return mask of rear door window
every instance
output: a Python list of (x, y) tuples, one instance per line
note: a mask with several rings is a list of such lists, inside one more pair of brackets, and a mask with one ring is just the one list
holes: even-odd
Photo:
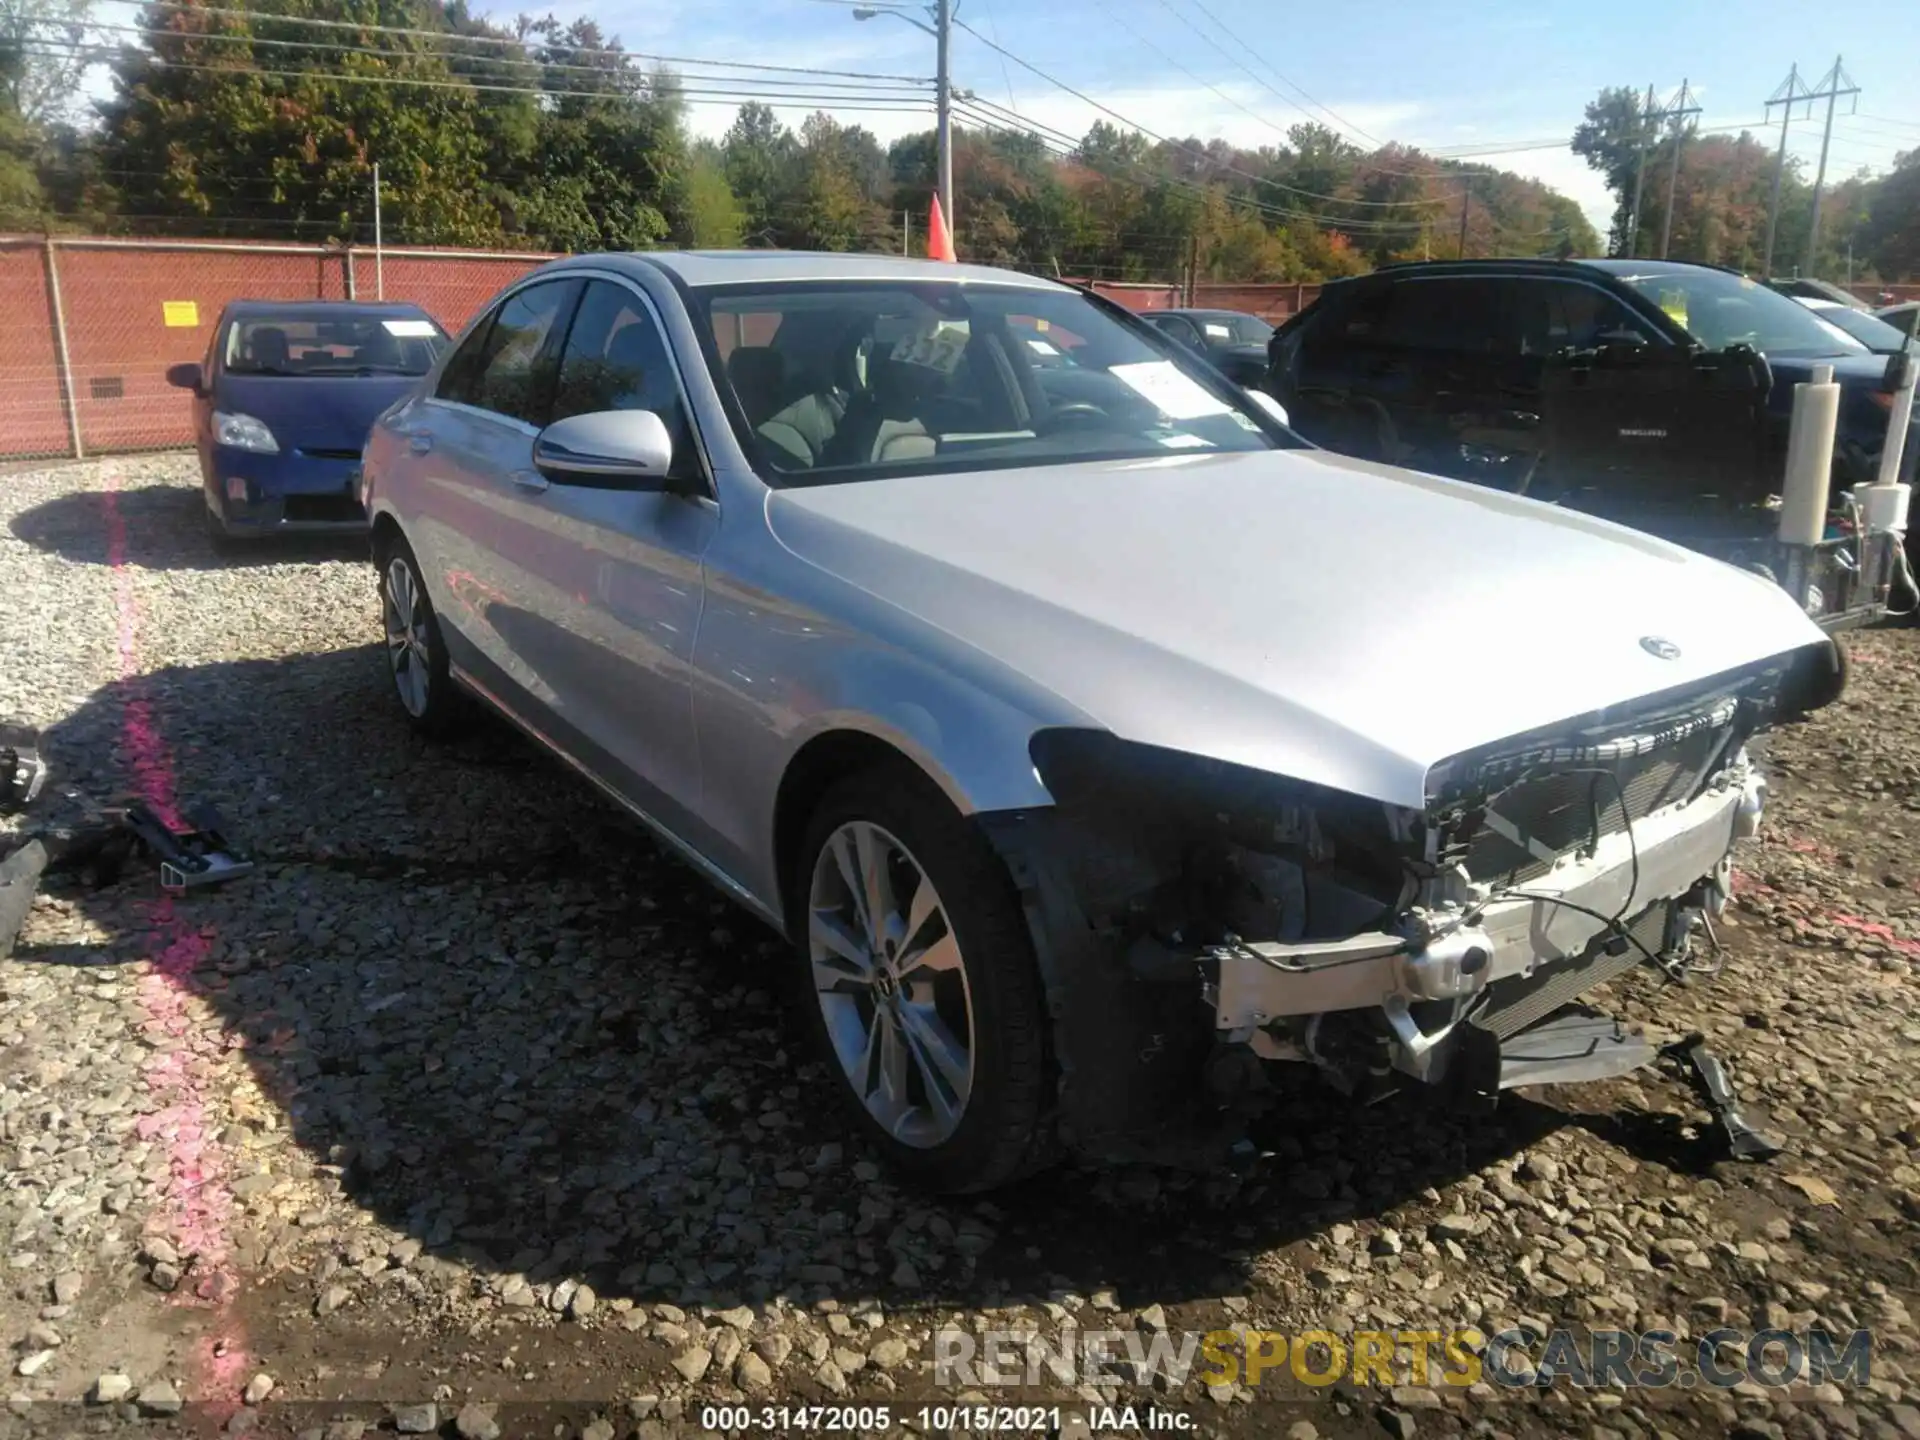
[(1383, 320), (1386, 342), (1398, 348), (1437, 353), (1468, 354), (1519, 354), (1520, 344), (1503, 292), (1515, 287), (1490, 278), (1446, 278), (1401, 281), (1392, 287), (1392, 298)]

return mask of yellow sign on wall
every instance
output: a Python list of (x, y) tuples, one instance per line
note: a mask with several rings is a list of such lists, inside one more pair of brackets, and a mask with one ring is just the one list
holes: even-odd
[(165, 326), (169, 328), (195, 328), (199, 325), (197, 306), (197, 302), (190, 300), (183, 301), (163, 301), (163, 317)]

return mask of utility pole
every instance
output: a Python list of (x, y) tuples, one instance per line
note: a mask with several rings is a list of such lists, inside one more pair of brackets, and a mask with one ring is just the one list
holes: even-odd
[(1472, 176), (1463, 176), (1463, 187), (1459, 236), (1458, 258), (1465, 259), (1468, 231), (1468, 222), (1471, 194)]
[(953, 0), (935, 0), (924, 9), (932, 21), (931, 25), (916, 19), (891, 5), (859, 6), (851, 11), (853, 19), (864, 22), (882, 14), (893, 16), (932, 36), (936, 43), (936, 71), (937, 161), (936, 190), (950, 238), (956, 234), (953, 189), (951, 103), (952, 93), (949, 61)]
[(903, 257), (911, 256), (911, 210), (907, 209), (903, 211), (903, 244), (902, 253)]
[(1794, 105), (1805, 99), (1808, 91), (1798, 76), (1797, 63), (1791, 68), (1789, 76), (1766, 103), (1767, 114), (1776, 105), (1784, 106), (1782, 128), (1772, 183), (1763, 264), (1763, 278), (1771, 278), (1777, 224), (1789, 130)]
[(1644, 186), (1645, 164), (1649, 139), (1657, 128), (1659, 117), (1655, 107), (1655, 93), (1653, 85), (1649, 83), (1639, 134), (1636, 159), (1634, 195), (1630, 210), (1626, 244), (1627, 259), (1637, 255), (1638, 235)]
[[(1828, 103), (1816, 179), (1813, 190), (1811, 218), (1803, 268), (1810, 275), (1816, 273), (1816, 254), (1820, 228), (1822, 193), (1836, 102), (1841, 95), (1857, 97), (1859, 88), (1844, 71), (1840, 57), (1836, 56), (1834, 65), (1820, 83), (1820, 88), (1809, 93), (1808, 99), (1825, 98)], [(1852, 107), (1857, 110), (1857, 98)]]
[(1692, 101), (1689, 81), (1683, 79), (1681, 90), (1672, 102), (1663, 109), (1663, 118), (1673, 123), (1674, 147), (1670, 170), (1666, 210), (1663, 222), (1660, 256), (1664, 261), (1668, 256), (1677, 190), (1677, 179), (1682, 148), (1687, 131), (1687, 117), (1700, 115), (1702, 108)]
[(379, 163), (373, 165), (374, 236), (376, 267), (376, 299), (384, 301), (383, 238), (381, 216), (381, 189)]
[(938, 185), (943, 215), (950, 236), (957, 235), (953, 190), (953, 166), (951, 120), (951, 87), (949, 57), (951, 32), (951, 0), (936, 0), (936, 94), (938, 161)]

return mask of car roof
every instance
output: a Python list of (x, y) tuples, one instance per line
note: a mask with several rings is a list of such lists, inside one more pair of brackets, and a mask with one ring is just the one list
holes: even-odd
[(1262, 325), (1274, 323), (1245, 309), (1202, 309), (1185, 305), (1168, 305), (1163, 309), (1145, 309), (1139, 313), (1148, 317), (1156, 315), (1192, 315), (1197, 322), (1209, 319), (1219, 319), (1235, 321), (1259, 321)]
[(992, 267), (877, 254), (760, 250), (733, 251), (652, 251), (579, 255), (554, 263), (553, 270), (589, 266), (638, 272), (649, 268), (666, 272), (688, 287), (699, 288), (724, 285), (818, 281), (908, 281), (1007, 285), (1038, 289), (1064, 290), (1068, 288), (1045, 278)]
[(401, 315), (426, 317), (427, 312), (414, 303), (346, 300), (241, 300), (229, 302), (224, 308), (224, 314), (233, 318), (246, 318), (264, 315), (310, 315), (316, 317), (342, 318), (357, 315)]
[(1738, 271), (1729, 267), (1680, 261), (1624, 258), (1594, 258), (1577, 260), (1569, 263), (1618, 276), (1668, 274), (1679, 275), (1706, 271), (1746, 278)]

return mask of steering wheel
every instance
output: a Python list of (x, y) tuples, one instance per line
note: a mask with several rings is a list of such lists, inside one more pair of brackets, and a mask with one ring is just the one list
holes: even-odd
[(1111, 419), (1110, 413), (1098, 405), (1085, 401), (1072, 401), (1051, 407), (1049, 420), (1058, 423), (1081, 419), (1091, 419), (1097, 421), (1106, 421)]

